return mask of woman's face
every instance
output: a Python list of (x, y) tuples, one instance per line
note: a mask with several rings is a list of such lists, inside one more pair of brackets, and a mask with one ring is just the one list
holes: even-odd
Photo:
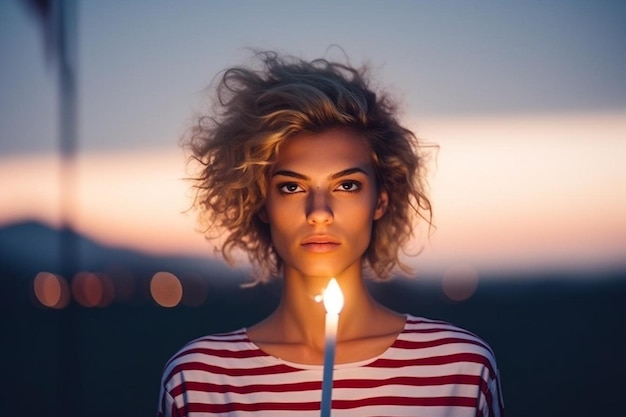
[(285, 275), (296, 273), (305, 276), (329, 278), (351, 271), (360, 273), (363, 256), (370, 242), (373, 221), (382, 217), (387, 206), (387, 192), (377, 190), (369, 145), (362, 136), (350, 130), (336, 128), (317, 134), (301, 134), (288, 139), (281, 147), (277, 162), (270, 173), (267, 200), (261, 217), (269, 224), (275, 250), (281, 259)]

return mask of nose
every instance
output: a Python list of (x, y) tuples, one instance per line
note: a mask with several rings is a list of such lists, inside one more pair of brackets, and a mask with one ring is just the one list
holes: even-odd
[(312, 225), (317, 224), (329, 224), (333, 222), (334, 217), (329, 198), (326, 193), (320, 190), (314, 190), (310, 193), (307, 205), (307, 222)]

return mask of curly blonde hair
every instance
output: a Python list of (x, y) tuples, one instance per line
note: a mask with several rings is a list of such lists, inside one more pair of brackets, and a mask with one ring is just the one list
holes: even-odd
[(377, 277), (386, 279), (396, 266), (407, 271), (399, 258), (399, 253), (413, 235), (417, 220), (422, 219), (431, 224), (432, 214), (431, 205), (425, 193), (424, 158), (416, 136), (397, 122), (395, 104), (383, 93), (376, 94), (368, 85), (367, 67), (354, 68), (346, 64), (320, 59), (308, 61), (271, 52), (256, 53), (260, 67), (235, 67), (224, 71), (216, 87), (214, 105), (209, 115), (200, 116), (183, 142), (191, 151), (190, 162), (199, 163), (192, 179), (196, 188), (195, 207), (199, 209), (199, 221), (207, 239), (221, 237), (220, 250), (226, 261), (233, 264), (233, 249), (242, 249), (254, 265), (261, 269), (256, 280), (263, 281), (279, 273), (282, 264), (273, 247), (269, 226), (258, 217), (267, 196), (267, 174), (275, 163), (281, 145), (292, 136), (302, 133), (318, 133), (333, 127), (347, 127), (363, 135), (371, 147), (373, 164), (376, 174), (377, 186), (387, 191), (389, 198), (388, 210), (373, 226), (371, 242), (364, 257)]

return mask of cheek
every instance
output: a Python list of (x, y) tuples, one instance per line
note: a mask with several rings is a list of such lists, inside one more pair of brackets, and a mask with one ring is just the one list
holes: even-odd
[[(266, 203), (266, 209), (268, 221), (271, 225), (275, 225), (277, 227), (282, 227), (282, 225), (288, 222), (291, 217), (293, 217), (294, 209), (291, 204), (286, 204), (280, 201), (276, 201), (273, 199), (268, 199)], [(292, 216), (288, 216), (291, 212)]]
[(293, 233), (297, 228), (293, 221), (293, 212), (291, 216), (289, 211), (283, 211), (274, 209), (268, 209), (268, 225), (270, 230), (272, 243), (277, 251), (281, 250), (287, 247), (290, 241), (294, 240)]
[(358, 224), (365, 229), (371, 228), (371, 223), (375, 220), (377, 209), (377, 201), (375, 196), (370, 196), (368, 195), (358, 201), (356, 201), (345, 208), (345, 210), (348, 214), (346, 217), (349, 222), (355, 226)]
[(349, 210), (346, 210), (343, 216), (343, 223), (342, 227), (346, 230), (350, 230), (353, 238), (358, 239), (359, 243), (368, 246), (374, 219), (373, 218), (373, 210), (370, 209), (366, 203), (365, 203), (359, 207), (355, 207)]
[(263, 211), (265, 216), (265, 220), (270, 226), (273, 230), (275, 224), (280, 221), (280, 219), (284, 217), (284, 214), (282, 213), (284, 205), (278, 204), (276, 196), (271, 195), (267, 195)]

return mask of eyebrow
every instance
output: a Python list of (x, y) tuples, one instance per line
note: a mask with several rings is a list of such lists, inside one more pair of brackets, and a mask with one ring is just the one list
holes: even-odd
[[(361, 173), (367, 176), (370, 176), (365, 170), (359, 167), (353, 167), (340, 171), (329, 176), (329, 179), (333, 180), (339, 178), (357, 173)], [(278, 170), (272, 174), (272, 177), (279, 176), (283, 176), (290, 177), (306, 181), (311, 179), (307, 176), (293, 171), (287, 170)]]

